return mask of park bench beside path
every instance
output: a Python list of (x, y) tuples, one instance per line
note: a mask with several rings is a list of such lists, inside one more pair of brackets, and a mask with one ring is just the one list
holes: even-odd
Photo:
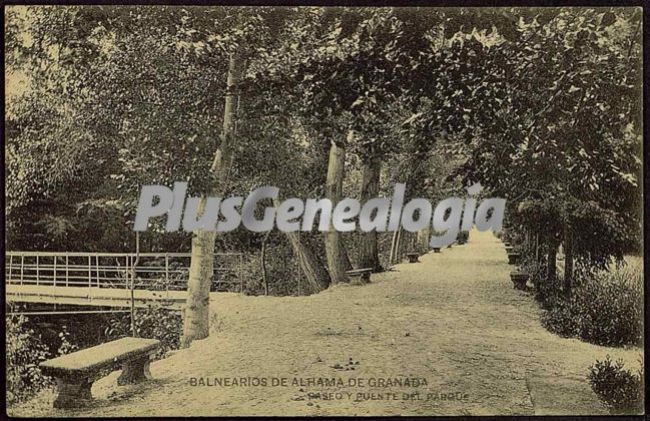
[(160, 341), (155, 339), (126, 337), (121, 339), (71, 353), (41, 363), (40, 367), (44, 374), (52, 376), (56, 379), (57, 396), (54, 401), (54, 408), (67, 408), (84, 406), (91, 398), (91, 388), (94, 381), (102, 370), (121, 364), (122, 372), (118, 380), (118, 385), (137, 383), (151, 378), (149, 367), (151, 357), (160, 348)]

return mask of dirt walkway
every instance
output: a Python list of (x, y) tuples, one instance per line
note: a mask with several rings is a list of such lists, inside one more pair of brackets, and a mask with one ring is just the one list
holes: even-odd
[[(589, 365), (608, 354), (634, 364), (642, 351), (607, 348), (555, 336), (540, 326), (538, 308), (529, 294), (512, 289), (504, 246), (490, 233), (471, 232), (468, 244), (421, 257), (421, 264), (399, 264), (394, 271), (372, 276), (372, 283), (362, 287), (341, 285), (311, 297), (246, 297), (233, 294), (213, 294), (213, 336), (152, 365), (153, 383), (130, 387), (116, 387), (116, 372), (94, 384), (93, 393), (97, 398), (92, 407), (75, 411), (52, 410), (49, 393), (14, 411), (14, 415), (87, 416), (256, 415), (456, 415), (605, 413), (595, 402), (585, 379)], [(256, 377), (266, 379), (267, 386), (215, 386), (215, 380), (223, 378)], [(291, 385), (294, 377), (306, 382), (320, 378), (340, 380), (344, 385)], [(427, 384), (391, 385), (379, 384), (392, 379), (424, 378)], [(272, 378), (286, 378), (287, 386), (271, 386)], [(404, 394), (419, 392), (418, 399), (404, 400)], [(193, 386), (200, 378), (206, 384)], [(349, 385), (363, 381), (363, 386)]]

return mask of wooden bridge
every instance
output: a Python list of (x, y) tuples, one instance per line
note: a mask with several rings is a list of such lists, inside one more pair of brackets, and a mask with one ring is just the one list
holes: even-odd
[[(191, 253), (134, 253), (37, 252), (24, 252), (8, 251), (5, 255), (5, 293), (7, 302), (56, 304), (110, 307), (130, 307), (132, 296), (136, 307), (145, 307), (155, 301), (172, 308), (180, 308), (185, 301)], [(212, 291), (242, 291), (242, 255), (238, 253), (216, 253)]]

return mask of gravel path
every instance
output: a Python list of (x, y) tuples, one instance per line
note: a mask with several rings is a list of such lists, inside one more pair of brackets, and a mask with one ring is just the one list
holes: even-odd
[[(95, 383), (92, 394), (97, 398), (90, 407), (77, 411), (52, 409), (50, 392), (13, 411), (12, 415), (86, 416), (315, 415), (508, 415), (604, 413), (584, 380), (590, 364), (608, 354), (625, 359), (633, 368), (641, 352), (637, 349), (619, 349), (596, 346), (573, 339), (564, 339), (550, 333), (540, 325), (539, 311), (530, 294), (512, 289), (504, 246), (492, 234), (473, 231), (469, 243), (422, 256), (419, 264), (400, 264), (390, 272), (373, 275), (371, 284), (363, 286), (339, 285), (317, 295), (306, 297), (250, 297), (222, 293), (213, 295), (213, 333), (208, 339), (195, 342), (192, 347), (152, 364), (153, 381), (143, 385), (116, 387), (117, 372)], [(216, 379), (256, 377), (268, 385), (215, 385)], [(320, 378), (338, 384), (318, 384)], [(288, 384), (272, 386), (274, 379)], [(292, 384), (295, 377), (301, 384)]]

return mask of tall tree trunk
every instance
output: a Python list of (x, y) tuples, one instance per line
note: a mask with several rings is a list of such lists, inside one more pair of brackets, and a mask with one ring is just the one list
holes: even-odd
[(262, 242), (260, 257), (260, 261), (262, 273), (262, 279), (264, 290), (264, 295), (268, 295), (269, 290), (268, 286), (268, 282), (266, 266), (266, 245), (269, 237), (272, 231), (270, 229), (265, 235)]
[(311, 292), (315, 293), (324, 290), (329, 286), (330, 280), (328, 272), (318, 259), (310, 247), (302, 242), (298, 232), (287, 232), (286, 234), (298, 259), (301, 269), (309, 285)]
[(397, 234), (395, 246), (395, 262), (400, 264), (402, 256), (402, 251), (401, 249), (403, 241), (403, 231), (400, 225), (397, 230)]
[[(342, 199), (342, 189), (344, 174), (345, 152), (344, 147), (333, 142), (331, 143), (326, 184), (326, 197), (331, 200), (334, 207)], [(340, 234), (333, 227), (330, 222), (329, 230), (325, 234), (325, 245), (329, 272), (332, 283), (348, 282), (348, 278), (345, 272), (346, 265), (343, 252), (344, 248), (340, 238)]]
[(398, 229), (394, 231), (392, 237), (391, 242), (391, 246), (389, 256), (389, 265), (395, 264), (394, 263), (396, 259), (396, 251), (397, 243), (399, 228)]
[(417, 234), (415, 233), (409, 233), (409, 246), (407, 252), (416, 251), (417, 241)]
[(418, 252), (422, 253), (426, 253), (430, 248), (430, 244), (431, 230), (429, 226), (424, 228), (417, 232), (417, 246)]
[[(373, 158), (368, 162), (363, 164), (363, 170), (361, 192), (361, 203), (365, 203), (371, 199), (377, 197), (379, 192), (381, 162), (378, 158)], [(372, 268), (374, 272), (381, 271), (381, 267), (378, 252), (378, 239), (377, 230), (361, 234), (360, 247), (359, 268)]]
[(402, 236), (402, 230), (400, 226), (394, 231), (392, 239), (390, 256), (389, 260), (391, 265), (394, 264), (399, 263), (401, 258), (401, 249), (400, 251)]
[(564, 278), (564, 292), (566, 297), (569, 298), (571, 295), (573, 280), (574, 265), (573, 242), (571, 228), (567, 222), (565, 222), (564, 229), (564, 249), (565, 255)]
[(343, 262), (343, 266), (346, 271), (353, 270), (353, 266), (348, 253), (347, 254), (347, 249), (342, 235), (339, 235), (339, 239), (340, 243), (342, 260)]
[(550, 242), (548, 245), (547, 268), (547, 279), (552, 280), (556, 279), (557, 273), (557, 263), (556, 261), (558, 249), (558, 245), (554, 242)]
[[(311, 248), (301, 240), (299, 232), (284, 232), (289, 240), (294, 253), (298, 258), (299, 264), (312, 292), (318, 292), (327, 288), (330, 283), (330, 277), (326, 269)], [(276, 208), (280, 206), (280, 199), (274, 199), (274, 205)]]
[[(183, 333), (181, 344), (183, 348), (189, 347), (193, 340), (206, 338), (209, 334), (209, 294), (213, 274), (216, 231), (198, 231), (193, 233), (191, 261), (190, 265), (186, 303), (183, 312)], [(210, 196), (222, 196), (226, 190), (231, 169), (234, 149), (233, 144), (234, 127), (236, 122), (237, 88), (244, 69), (244, 62), (242, 58), (236, 55), (231, 55), (229, 64), (222, 133), (220, 145), (215, 154), (211, 168), (213, 180)], [(202, 196), (199, 208), (199, 215), (205, 210), (206, 197)]]

